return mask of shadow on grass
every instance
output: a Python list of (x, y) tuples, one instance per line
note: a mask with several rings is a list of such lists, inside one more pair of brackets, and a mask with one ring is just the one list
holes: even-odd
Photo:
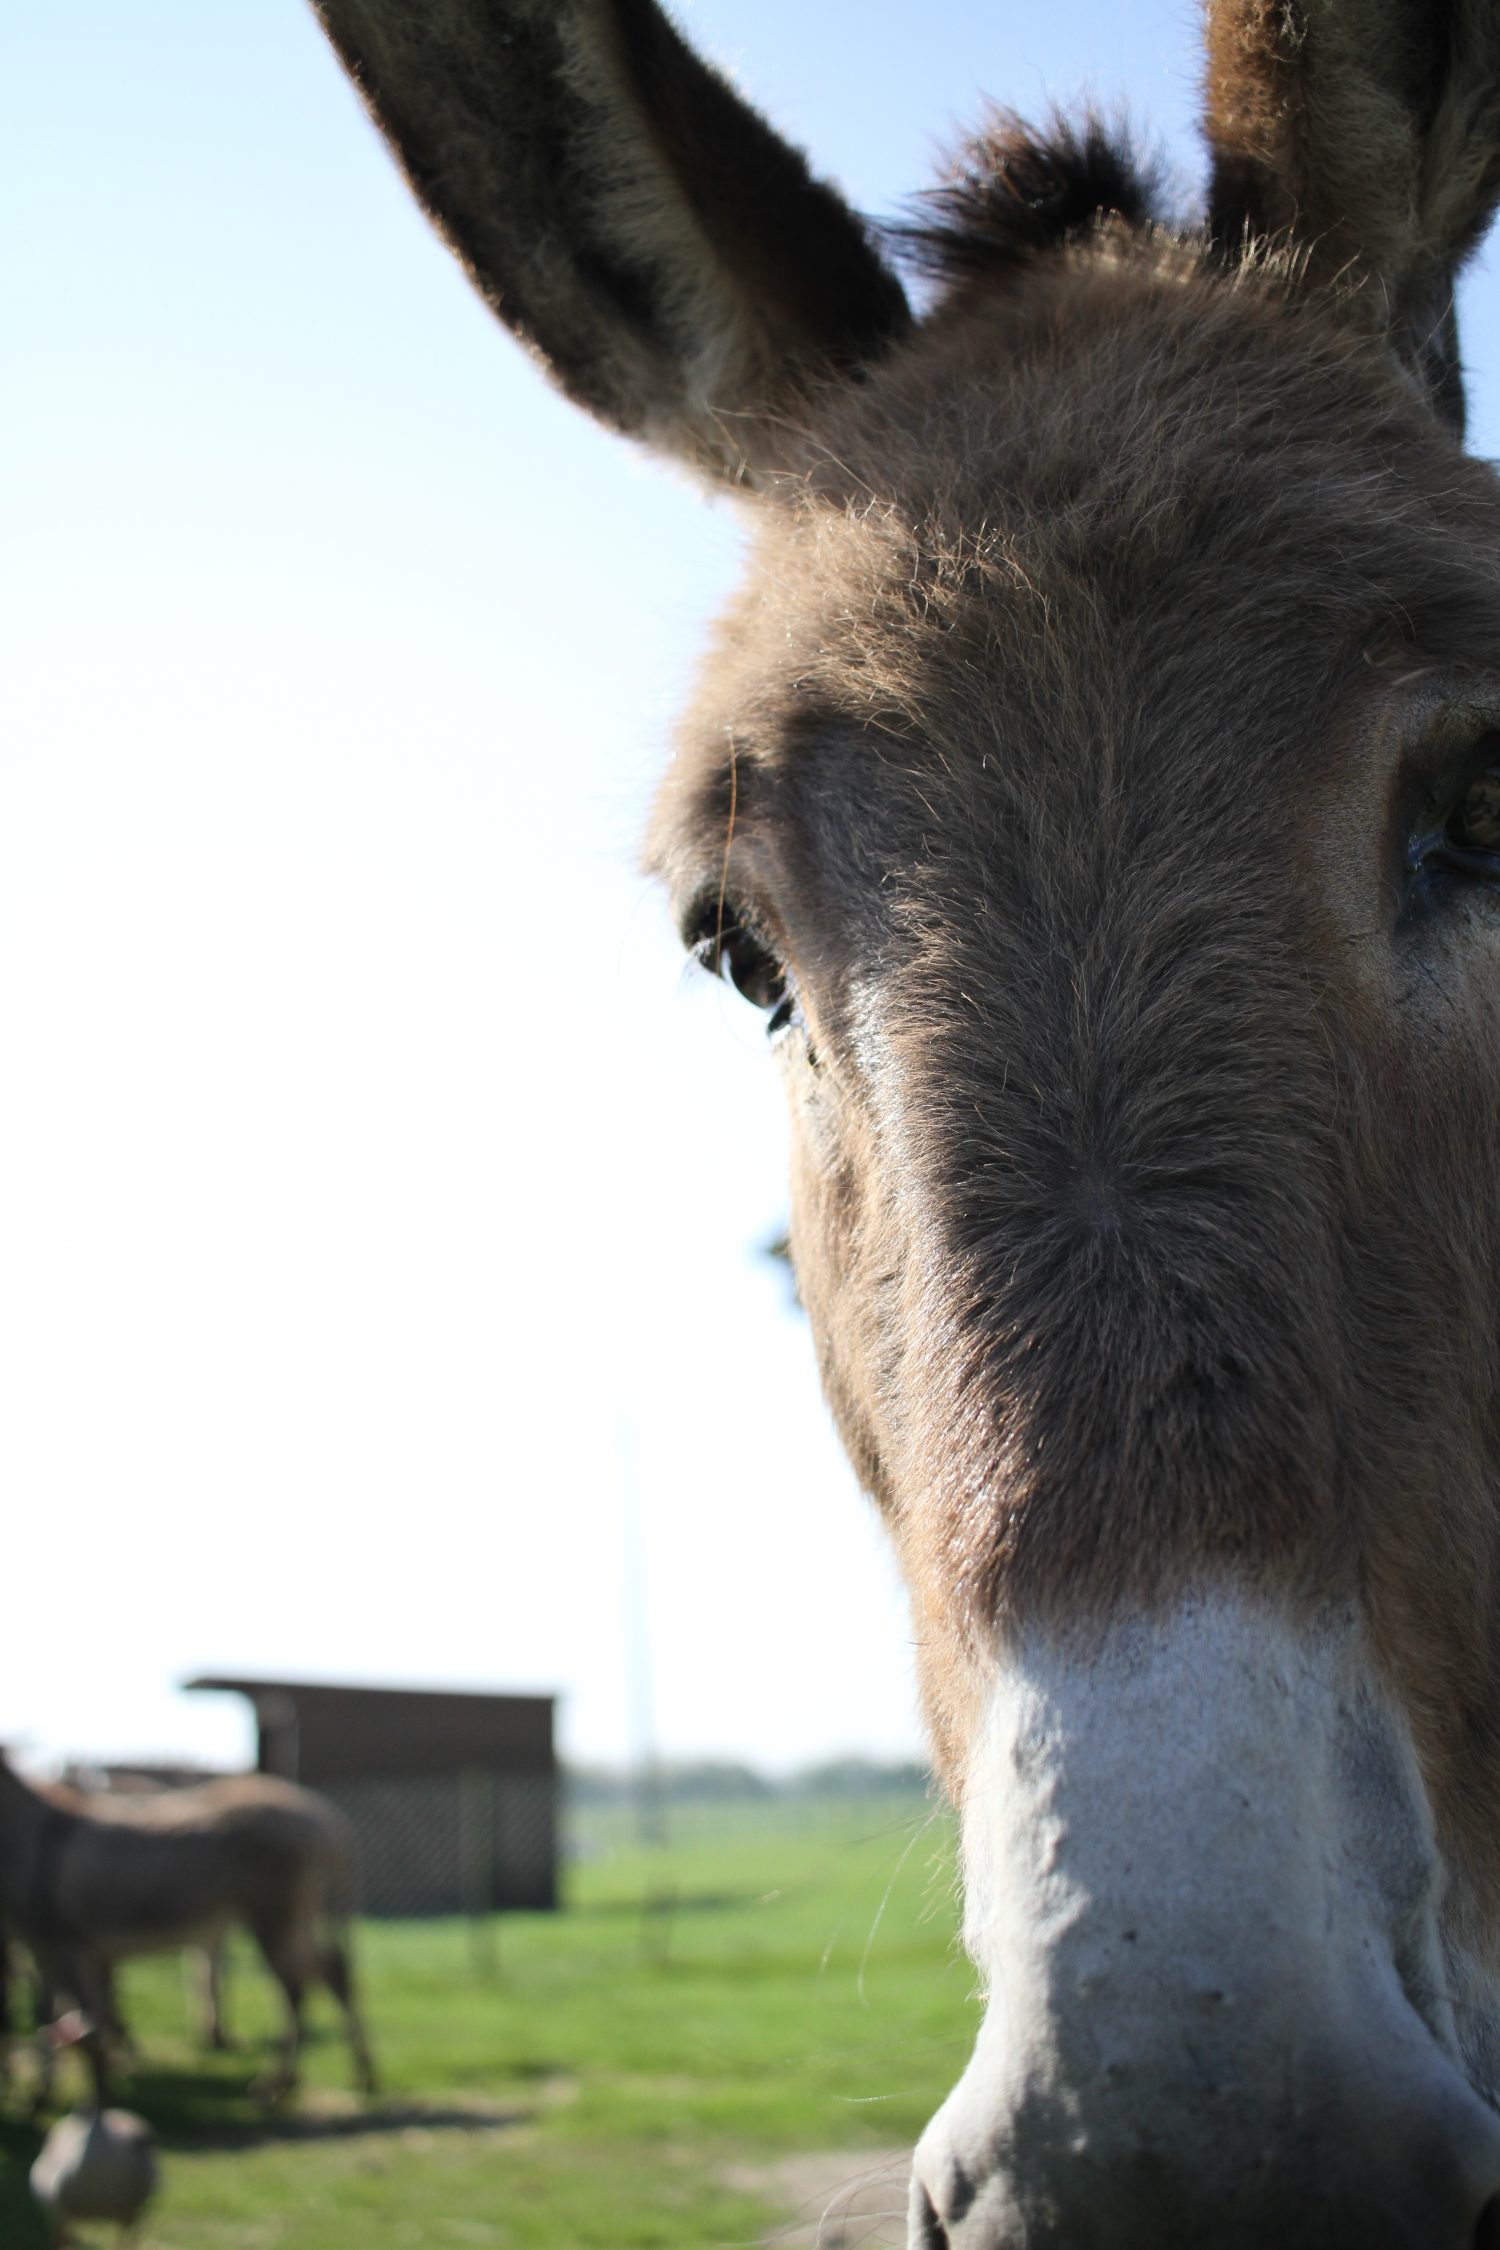
[[(294, 2109), (262, 2114), (252, 2119), (225, 2119), (216, 2124), (187, 2126), (165, 2122), (156, 2124), (162, 2148), (212, 2152), (239, 2151), (260, 2145), (328, 2142), (412, 2132), (495, 2134), (532, 2122), (536, 2112), (530, 2108), (493, 2105), (456, 2106), (397, 2100), (373, 2102), (367, 2108), (330, 2114), (300, 2113)], [(164, 2115), (143, 2092), (140, 2111), (154, 2120)]]
[[(269, 2105), (255, 2098), (249, 2085), (184, 2069), (148, 2068), (132, 2072), (113, 2089), (113, 2103), (144, 2116), (164, 2149), (240, 2150), (262, 2144), (343, 2140), (417, 2130), (486, 2134), (500, 2132), (533, 2121), (538, 2111), (526, 2103), (436, 2102), (398, 2095), (338, 2098), (334, 2107), (320, 2094), (296, 2096), (284, 2104)], [(27, 2168), (53, 2122), (71, 2106), (65, 2102), (36, 2114), (17, 2104), (8, 2116), (0, 2111), (0, 2155)], [(8, 2237), (0, 2230), (0, 2242), (8, 2250)]]
[[(373, 2099), (362, 2107), (332, 2111), (300, 2110), (294, 2105), (272, 2111), (253, 2101), (244, 2087), (174, 2071), (135, 2071), (116, 2099), (148, 2119), (164, 2152), (233, 2153), (264, 2145), (347, 2141), (362, 2137), (448, 2133), (495, 2135), (531, 2122), (537, 2111), (523, 2106), (438, 2104), (411, 2099)], [(4, 2250), (50, 2250), (50, 2233), (29, 2191), (29, 2172), (53, 2118), (0, 2114), (0, 2243)]]

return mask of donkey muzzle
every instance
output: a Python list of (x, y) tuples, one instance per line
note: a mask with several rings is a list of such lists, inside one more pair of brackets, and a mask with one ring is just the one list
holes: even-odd
[(919, 2250), (1500, 2250), (1500, 2119), (1473, 2080), (1494, 1998), (1445, 1937), (1443, 1864), (1406, 1724), (1382, 1689), (1352, 1613), (1299, 1622), (1227, 1597), (1202, 1598), (1171, 1615), (1067, 1641), (1025, 1635), (1000, 1661), (964, 1786), (965, 1940), (987, 1983), (988, 2007), (969, 2068), (922, 2138), (915, 2161), (908, 2237)]

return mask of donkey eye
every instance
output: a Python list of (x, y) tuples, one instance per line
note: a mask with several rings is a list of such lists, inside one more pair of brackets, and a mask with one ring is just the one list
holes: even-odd
[(780, 966), (761, 942), (748, 931), (738, 928), (724, 932), (716, 970), (752, 1005), (764, 1011), (774, 1011), (781, 1007), (787, 996), (786, 977)]
[(1435, 879), (1500, 887), (1500, 733), (1488, 733), (1471, 745), (1468, 770), (1461, 781), (1429, 797), (1430, 811), (1412, 835), (1407, 848), (1407, 867), (1416, 887), (1412, 895), (1416, 900), (1442, 895), (1431, 888)]
[(771, 1016), (767, 1029), (774, 1033), (790, 1020), (792, 1009), (786, 973), (764, 943), (748, 928), (735, 924), (705, 931), (693, 950), (702, 965), (732, 985), (750, 1004)]
[(1500, 856), (1500, 764), (1490, 766), (1470, 780), (1448, 818), (1443, 832), (1445, 841), (1455, 855)]

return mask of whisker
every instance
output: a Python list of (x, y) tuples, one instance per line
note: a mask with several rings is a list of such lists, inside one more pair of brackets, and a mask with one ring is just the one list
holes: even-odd
[(934, 1808), (914, 1828), (897, 1861), (875, 1913), (860, 1961), (856, 1979), (856, 1991), (862, 2005), (867, 2005), (864, 1982), (866, 1970), (874, 1942), (897, 1881), (917, 1841), (932, 1826), (938, 1815)]

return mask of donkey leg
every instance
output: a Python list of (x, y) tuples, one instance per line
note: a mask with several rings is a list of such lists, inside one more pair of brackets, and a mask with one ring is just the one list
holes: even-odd
[(251, 2091), (266, 2101), (278, 2101), (296, 2089), (299, 2077), (305, 1981), (299, 1973), (272, 1964), (272, 1972), (282, 1991), (284, 2003), (284, 2026), (280, 2046), (279, 2059), (257, 2078)]
[(118, 2010), (114, 1964), (84, 1945), (74, 1952), (65, 1980), (94, 2035), (78, 2042), (79, 2055), (92, 2080), (94, 2105), (100, 2111), (108, 2105), (114, 2091), (114, 2075), (121, 2043), (133, 2054), (133, 2044), (123, 2026)]
[(267, 1968), (283, 1994), (285, 2013), (279, 2060), (257, 2079), (252, 2090), (261, 2098), (271, 2102), (282, 2098), (294, 2089), (298, 2083), (304, 1999), (309, 1974), (317, 1971), (316, 1953), (310, 1958), (304, 1932), (295, 1926), (256, 1924), (251, 1928)]
[(134, 2036), (121, 2011), (118, 1998), (118, 1981), (112, 1964), (100, 1962), (93, 1974), (93, 2005), (80, 1995), (80, 2003), (86, 2011), (94, 2014), (99, 2029), (112, 2053), (116, 2053), (127, 2062), (133, 2062), (139, 2051)]
[(319, 1954), (320, 1970), (324, 1982), (342, 2011), (357, 2083), (361, 2090), (369, 2096), (377, 2091), (377, 2079), (372, 2055), (355, 1991), (351, 1957), (346, 1934), (340, 1930), (323, 1941)]
[[(93, 2084), (96, 2106), (105, 2107), (112, 2093), (112, 2031), (117, 2020), (112, 1966), (85, 1945), (32, 1942), (34, 1976), (34, 2047), (38, 2063), (32, 2098), (33, 2113), (53, 2105), (58, 2053), (76, 2044)], [(84, 2023), (72, 2030), (65, 2012), (70, 2006), (78, 2011)], [(85, 2040), (76, 2036), (76, 2028), (91, 2033)]]
[(58, 2049), (46, 2033), (64, 2005), (59, 1995), (59, 1969), (51, 1950), (29, 1939), (30, 1966), (31, 2044), (35, 2060), (31, 2104), (34, 2114), (52, 2106)]
[(192, 1984), (201, 2043), (212, 2052), (229, 2052), (232, 2046), (226, 2027), (224, 2004), (224, 1946), (220, 1940), (190, 1949), (187, 1957)]

